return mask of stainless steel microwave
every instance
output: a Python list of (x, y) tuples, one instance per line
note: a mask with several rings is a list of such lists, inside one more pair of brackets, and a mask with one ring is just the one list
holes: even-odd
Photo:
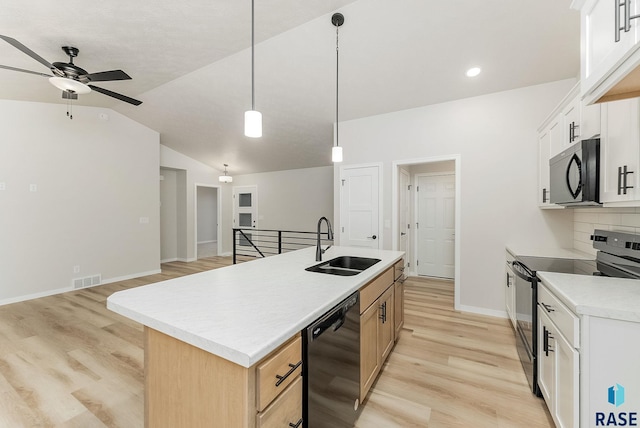
[(599, 189), (600, 175), (600, 138), (583, 140), (566, 150), (550, 159), (550, 202), (561, 205), (572, 206), (601, 206)]

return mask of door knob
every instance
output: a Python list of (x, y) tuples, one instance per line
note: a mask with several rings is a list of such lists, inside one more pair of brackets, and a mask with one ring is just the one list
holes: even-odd
[(373, 239), (374, 241), (377, 237), (378, 236), (375, 235), (367, 237), (369, 239)]

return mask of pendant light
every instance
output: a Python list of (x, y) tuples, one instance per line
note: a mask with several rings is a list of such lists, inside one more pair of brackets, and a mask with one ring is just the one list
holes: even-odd
[(233, 178), (227, 174), (227, 164), (224, 164), (225, 169), (224, 170), (224, 174), (219, 176), (219, 182), (224, 183), (231, 183), (233, 180)]
[(344, 22), (344, 16), (340, 13), (334, 13), (331, 19), (332, 24), (336, 27), (336, 114), (335, 137), (335, 146), (332, 147), (332, 162), (337, 163), (343, 161), (342, 147), (339, 146), (339, 107), (339, 66), (339, 57), (338, 40), (339, 28)]
[(257, 138), (262, 137), (262, 114), (258, 111), (255, 110), (255, 90), (254, 67), (254, 12), (254, 0), (252, 0), (251, 3), (251, 75), (252, 97), (252, 109), (245, 112), (245, 123), (244, 132), (246, 137)]

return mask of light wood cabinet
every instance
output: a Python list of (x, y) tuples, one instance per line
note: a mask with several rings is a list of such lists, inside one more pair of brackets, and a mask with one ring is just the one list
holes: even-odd
[(382, 274), (360, 290), (361, 301), (360, 332), (360, 403), (364, 402), (369, 391), (379, 373), (384, 362), (390, 353), (395, 342), (394, 301), (394, 267), (390, 267)]
[(405, 278), (404, 273), (405, 268), (404, 263), (404, 259), (402, 259), (394, 265), (394, 314), (395, 336), (395, 340), (398, 339), (400, 331), (404, 324), (404, 282)]
[(205, 426), (215, 428), (240, 427), (245, 428), (283, 426), (279, 421), (286, 419), (287, 423), (297, 424), (302, 414), (301, 351), (301, 336), (297, 335), (251, 368), (246, 368), (145, 326), (144, 332), (145, 344), (145, 428), (164, 428)]

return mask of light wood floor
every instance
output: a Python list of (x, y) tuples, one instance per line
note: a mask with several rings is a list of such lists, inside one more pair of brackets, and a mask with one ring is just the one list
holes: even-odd
[[(0, 307), (0, 428), (39, 427), (60, 427), (97, 428), (110, 427), (133, 428), (143, 427), (143, 367), (142, 326), (105, 309), (106, 298), (113, 292), (231, 264), (230, 258), (214, 257), (190, 263), (174, 262), (163, 265), (161, 274), (76, 291)], [(406, 281), (406, 317), (405, 328), (370, 396), (358, 423), (359, 428), (426, 427), (553, 427), (542, 401), (530, 393), (515, 350), (515, 339), (507, 320), (454, 312), (452, 283), (412, 278)]]

